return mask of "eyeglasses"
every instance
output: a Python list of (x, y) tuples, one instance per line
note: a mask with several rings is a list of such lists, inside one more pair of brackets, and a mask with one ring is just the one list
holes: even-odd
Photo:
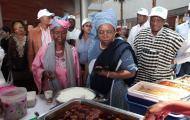
[(106, 31), (100, 30), (98, 32), (99, 35), (105, 35), (103, 34), (111, 35), (115, 32), (111, 30), (104, 30)]

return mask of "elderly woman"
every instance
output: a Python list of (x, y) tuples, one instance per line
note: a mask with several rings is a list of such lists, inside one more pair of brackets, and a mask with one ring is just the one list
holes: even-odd
[(88, 73), (88, 61), (89, 47), (92, 42), (92, 37), (91, 39), (90, 34), (92, 27), (91, 20), (89, 18), (85, 18), (82, 23), (81, 32), (79, 36), (79, 43), (78, 47), (79, 59), (81, 70), (81, 74), (82, 72), (81, 77), (83, 87), (85, 84), (86, 86), (86, 81)]
[(50, 89), (54, 91), (55, 91), (69, 87), (78, 86), (80, 83), (79, 77), (80, 78), (78, 57), (77, 50), (66, 42), (66, 37), (67, 31), (69, 27), (69, 22), (62, 19), (58, 17), (54, 17), (52, 24), (52, 34), (53, 42), (50, 43), (41, 47), (34, 60), (32, 66), (32, 71), (34, 76), (35, 82), (40, 92), (43, 92)]
[(8, 51), (7, 58), (8, 56), (8, 66), (10, 74), (9, 79), (12, 79), (10, 78), (12, 72), (13, 83), (15, 86), (20, 87), (24, 87), (29, 91), (33, 91), (33, 90), (37, 91), (37, 89), (33, 79), (32, 72), (29, 71), (28, 64), (27, 56), (28, 46), (28, 37), (26, 36), (26, 32), (24, 23), (21, 21), (14, 21), (12, 24), (13, 35), (9, 38)]
[(97, 36), (98, 40), (94, 40), (95, 43), (94, 43), (92, 48), (91, 49), (89, 60), (90, 61), (89, 68), (89, 70), (92, 65), (92, 62), (96, 59), (95, 63), (94, 64), (92, 72), (90, 75), (90, 87), (97, 92), (102, 94), (109, 99), (109, 95), (110, 97), (110, 104), (115, 107), (124, 108), (124, 93), (126, 92), (127, 88), (126, 84), (125, 84), (124, 80), (126, 80), (126, 82), (132, 82), (131, 78), (135, 77), (136, 72), (137, 70), (137, 66), (136, 66), (134, 53), (130, 45), (126, 42), (120, 39), (115, 39), (115, 31), (117, 23), (117, 20), (115, 14), (114, 14), (112, 9), (110, 9), (96, 14), (93, 23), (97, 31)]

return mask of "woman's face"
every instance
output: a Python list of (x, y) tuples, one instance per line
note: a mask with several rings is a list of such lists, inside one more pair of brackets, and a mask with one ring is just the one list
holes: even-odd
[(54, 41), (58, 43), (63, 43), (66, 39), (67, 29), (66, 29), (62, 27), (55, 27), (52, 32), (52, 36)]
[(90, 33), (91, 32), (92, 26), (90, 22), (88, 22), (84, 24), (82, 28), (85, 33)]
[(101, 43), (105, 45), (109, 45), (114, 39), (115, 33), (115, 31), (112, 25), (110, 24), (105, 24), (101, 25), (98, 29), (98, 36), (100, 40)]
[(20, 22), (16, 22), (13, 27), (14, 31), (15, 34), (18, 35), (25, 35), (25, 31), (26, 32), (24, 27)]

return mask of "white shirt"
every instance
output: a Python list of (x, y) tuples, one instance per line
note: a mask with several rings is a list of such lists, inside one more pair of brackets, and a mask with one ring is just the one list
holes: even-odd
[(67, 37), (66, 38), (67, 40), (72, 39), (76, 40), (76, 47), (78, 45), (79, 37), (79, 36), (81, 32), (79, 29), (75, 28), (74, 27), (73, 31), (67, 31)]
[(141, 27), (138, 23), (135, 27), (134, 25), (131, 30), (128, 38), (127, 41), (131, 46), (132, 47), (134, 51), (136, 51), (134, 47), (134, 41), (137, 34), (143, 29), (149, 28), (150, 26), (148, 19)]
[(42, 45), (45, 45), (51, 42), (52, 41), (50, 31), (50, 29), (48, 27), (46, 30), (40, 27), (40, 28), (42, 32), (41, 41), (42, 39)]
[(182, 45), (177, 54), (177, 56), (175, 60), (176, 64), (177, 64), (176, 69), (176, 74), (178, 74), (181, 68), (181, 64), (186, 62), (190, 62), (190, 21), (186, 21), (185, 23), (181, 24), (176, 27), (176, 32), (178, 32), (185, 40)]

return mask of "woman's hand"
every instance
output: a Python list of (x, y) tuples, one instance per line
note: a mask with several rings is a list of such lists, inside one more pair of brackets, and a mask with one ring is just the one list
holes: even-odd
[(110, 72), (105, 70), (102, 70), (95, 73), (99, 74), (98, 75), (107, 77), (107, 78), (111, 77), (109, 76)]
[(42, 74), (42, 78), (43, 82), (45, 80), (51, 80), (55, 78), (55, 74), (54, 76), (53, 72), (49, 71), (44, 71)]
[(165, 116), (166, 118), (167, 116), (170, 111), (166, 109), (167, 107), (167, 103), (165, 102), (161, 102), (159, 103), (158, 103), (152, 106), (148, 109), (146, 115), (145, 113), (145, 117), (144, 120), (164, 120)]

